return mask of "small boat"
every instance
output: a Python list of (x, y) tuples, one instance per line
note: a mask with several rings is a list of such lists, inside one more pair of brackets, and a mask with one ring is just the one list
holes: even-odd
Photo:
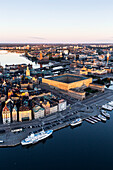
[(99, 114), (98, 117), (99, 118), (103, 121), (106, 121), (106, 117), (102, 116), (104, 115)]
[(92, 117), (92, 118), (98, 121), (100, 121), (102, 120), (97, 117), (93, 116)]
[(0, 144), (3, 143), (5, 142), (2, 140), (0, 140)]
[(113, 106), (113, 101), (112, 101), (108, 103), (108, 105)]
[(110, 118), (110, 114), (103, 110), (101, 110), (101, 114), (106, 117), (109, 118)]
[(87, 118), (86, 120), (85, 118), (86, 121), (90, 123), (95, 124), (95, 122)]
[(113, 110), (113, 107), (107, 104), (101, 106), (103, 107), (101, 108), (111, 111)]
[(81, 124), (82, 123), (82, 119), (81, 118), (77, 118), (77, 119), (71, 122), (70, 124), (71, 126), (75, 126)]

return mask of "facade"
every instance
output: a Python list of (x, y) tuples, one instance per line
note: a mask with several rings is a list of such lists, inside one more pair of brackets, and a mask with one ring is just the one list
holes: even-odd
[(45, 110), (45, 115), (51, 114), (50, 113), (50, 104), (47, 100), (47, 103), (42, 103), (42, 106)]
[(32, 118), (31, 113), (31, 109), (30, 111), (29, 107), (25, 106), (21, 106), (19, 109), (19, 121), (21, 121), (21, 122), (25, 120), (31, 120)]
[(34, 118), (35, 119), (37, 119), (41, 117), (44, 117), (44, 109), (37, 105), (33, 108)]
[(57, 105), (55, 106), (50, 107), (50, 114), (54, 113), (58, 111), (58, 106)]
[(66, 110), (67, 102), (63, 99), (59, 101), (58, 107), (58, 111), (61, 111)]
[(9, 108), (5, 105), (4, 109), (3, 107), (2, 116), (3, 124), (11, 123), (11, 114)]
[(17, 107), (15, 105), (12, 111), (12, 121), (17, 121)]

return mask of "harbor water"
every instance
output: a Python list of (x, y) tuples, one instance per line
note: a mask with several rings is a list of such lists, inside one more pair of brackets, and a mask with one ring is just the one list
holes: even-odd
[[(55, 132), (54, 132), (52, 136), (45, 140), (34, 145), (22, 147), (21, 145), (15, 147), (5, 148), (0, 148), (0, 170), (35, 170), (33, 169), (40, 170), (71, 170), (69, 169), (78, 170), (113, 170), (113, 111), (108, 113), (110, 113), (111, 117), (106, 123), (100, 122), (96, 123), (93, 125), (85, 121), (82, 124), (82, 125), (74, 128), (68, 127)], [(15, 59), (13, 62), (13, 58), (7, 59), (3, 57), (7, 55), (13, 55), (9, 53), (7, 54), (1, 54), (0, 59), (1, 65), (8, 64), (15, 64), (20, 62), (23, 63), (24, 58), (19, 57), (17, 53), (19, 60)], [(25, 59), (26, 64), (31, 63)]]
[(15, 170), (25, 169), (29, 170), (33, 169), (46, 170), (63, 170), (76, 169), (85, 170), (83, 169), (92, 170), (109, 170), (107, 169), (112, 170), (113, 168), (113, 111), (109, 112), (111, 116), (111, 117), (106, 123), (100, 122), (97, 123), (93, 125), (84, 121), (82, 125), (74, 128), (68, 127), (53, 133), (52, 137), (49, 138), (37, 144), (28, 147), (25, 146), (23, 147), (20, 145), (16, 147), (12, 148), (0, 148), (0, 169), (10, 169)]

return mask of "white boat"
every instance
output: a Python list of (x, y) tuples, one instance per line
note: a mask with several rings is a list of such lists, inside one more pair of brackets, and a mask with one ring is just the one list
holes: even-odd
[(85, 118), (86, 121), (90, 123), (95, 124), (95, 122), (87, 118), (86, 120)]
[(102, 104), (102, 108), (107, 110), (112, 111), (113, 107), (107, 104), (103, 105)]
[(112, 101), (108, 103), (110, 106), (113, 106), (113, 101)]
[(105, 111), (106, 110), (101, 110), (101, 114), (106, 117), (109, 118), (110, 118), (110, 114)]
[(5, 142), (2, 140), (0, 140), (0, 144), (3, 143)]
[(53, 132), (53, 130), (48, 130), (46, 131), (42, 130), (41, 132), (37, 133), (33, 133), (23, 140), (21, 142), (22, 146), (23, 145), (33, 144), (38, 142), (50, 136)]
[(75, 126), (81, 124), (82, 123), (82, 119), (81, 118), (77, 118), (77, 119), (71, 122), (70, 124), (71, 126)]
[(98, 118), (99, 118), (103, 121), (106, 121), (106, 117), (105, 117), (100, 114), (99, 113)]

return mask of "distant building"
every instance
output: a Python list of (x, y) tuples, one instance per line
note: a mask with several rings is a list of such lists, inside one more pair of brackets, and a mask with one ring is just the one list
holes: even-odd
[(109, 56), (110, 56), (108, 51), (107, 56), (107, 66), (109, 61)]
[(40, 56), (39, 60), (42, 60), (43, 59), (42, 52), (40, 52)]

